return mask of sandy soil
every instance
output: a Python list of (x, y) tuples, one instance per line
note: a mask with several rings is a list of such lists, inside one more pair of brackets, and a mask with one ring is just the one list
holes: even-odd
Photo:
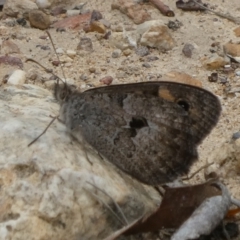
[[(111, 55), (114, 49), (110, 45), (108, 41), (103, 39), (99, 40), (97, 33), (92, 33), (76, 32), (69, 30), (65, 32), (56, 32), (56, 29), (49, 29), (56, 47), (65, 50), (76, 50), (80, 37), (86, 36), (92, 38), (94, 51), (90, 54), (81, 55), (76, 55), (72, 62), (67, 64), (64, 68), (65, 74), (70, 81), (75, 83), (79, 89), (85, 90), (90, 86), (100, 86), (99, 80), (104, 76), (111, 75), (114, 79), (113, 84), (120, 83), (139, 82), (148, 80), (150, 75), (154, 75), (159, 76), (174, 70), (181, 71), (191, 75), (200, 80), (205, 88), (218, 95), (221, 101), (223, 110), (221, 117), (217, 126), (199, 147), (199, 160), (192, 168), (192, 172), (204, 165), (212, 152), (221, 148), (224, 142), (230, 141), (232, 134), (240, 130), (240, 119), (239, 94), (229, 97), (224, 94), (224, 86), (219, 83), (212, 83), (208, 81), (208, 75), (212, 72), (205, 69), (202, 65), (202, 60), (210, 58), (212, 54), (209, 50), (213, 42), (218, 42), (222, 45), (229, 41), (238, 42), (240, 39), (235, 36), (233, 31), (237, 26), (236, 24), (213, 14), (209, 12), (184, 12), (176, 8), (175, 1), (165, 0), (165, 4), (169, 5), (175, 12), (175, 18), (164, 17), (156, 8), (149, 4), (146, 5), (146, 9), (151, 15), (152, 19), (162, 19), (167, 24), (169, 20), (174, 20), (176, 19), (182, 23), (182, 27), (176, 31), (169, 31), (177, 43), (174, 49), (166, 53), (162, 53), (155, 49), (151, 49), (151, 55), (159, 57), (158, 61), (150, 62), (151, 68), (143, 68), (139, 56), (134, 53), (127, 57), (123, 55), (118, 58), (112, 58)], [(30, 57), (35, 59), (45, 66), (54, 70), (55, 74), (62, 76), (60, 68), (52, 66), (50, 59), (56, 59), (49, 39), (43, 40), (38, 37), (46, 35), (43, 31), (32, 28), (24, 28), (19, 25), (12, 27), (12, 37), (15, 37), (14, 41), (20, 49), (22, 55), (26, 58)], [(111, 5), (112, 1), (89, 0), (84, 8), (94, 9), (99, 10), (103, 15), (113, 26), (123, 23), (125, 26), (134, 25), (131, 19), (116, 10), (111, 10)], [(217, 11), (226, 13), (228, 12), (236, 17), (240, 17), (240, 9), (239, 0), (223, 1), (225, 0), (204, 0)], [(240, 199), (240, 193), (239, 188), (240, 182), (239, 169), (233, 170), (230, 175), (226, 175), (224, 180), (233, 196)], [(27, 73), (36, 72), (40, 75), (48, 77), (50, 75), (43, 71), (40, 67), (32, 63), (24, 63), (24, 69)], [(135, 74), (129, 75), (125, 78), (117, 78), (118, 71), (122, 66), (133, 67), (137, 69)], [(186, 58), (182, 53), (182, 48), (185, 43), (190, 43), (195, 47), (192, 58)], [(234, 87), (240, 86), (240, 78), (233, 74), (228, 79), (230, 85)], [(198, 183), (204, 181), (203, 174), (199, 173), (191, 182)], [(33, 81), (28, 78), (28, 83), (33, 83), (44, 87), (49, 88), (50, 84), (45, 84), (40, 81)], [(51, 50), (42, 50), (38, 45), (50, 46)], [(89, 76), (86, 81), (79, 79), (82, 74)], [(96, 68), (95, 73), (90, 73), (88, 68)]]

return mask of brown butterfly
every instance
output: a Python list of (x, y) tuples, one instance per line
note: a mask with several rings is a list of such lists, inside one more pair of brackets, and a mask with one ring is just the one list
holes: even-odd
[(61, 103), (60, 118), (63, 120), (70, 132), (80, 140), (84, 139), (108, 160), (122, 170), (138, 180), (149, 185), (156, 185), (171, 182), (179, 176), (186, 174), (194, 161), (198, 159), (197, 145), (207, 136), (218, 121), (221, 110), (221, 106), (217, 97), (210, 92), (203, 89), (189, 85), (171, 82), (144, 82), (132, 84), (116, 85), (91, 89), (82, 93), (72, 89), (66, 84), (56, 84), (55, 89), (55, 96)]

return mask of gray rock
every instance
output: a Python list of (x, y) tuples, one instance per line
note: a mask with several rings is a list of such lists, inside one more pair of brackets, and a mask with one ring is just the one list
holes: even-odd
[[(0, 120), (0, 152), (0, 176), (1, 188), (0, 195), (1, 203), (0, 230), (1, 234), (0, 239), (103, 239), (122, 226), (102, 204), (101, 200), (107, 203), (111, 207), (113, 203), (112, 199), (119, 204), (129, 222), (154, 208), (156, 202), (149, 197), (150, 193), (155, 194), (151, 187), (147, 188), (118, 170), (109, 163), (101, 158), (96, 151), (86, 145), (82, 146), (66, 132), (65, 125), (56, 120), (41, 138), (28, 148), (28, 144), (42, 132), (52, 119), (50, 115), (57, 116), (59, 111), (59, 106), (49, 91), (33, 85), (25, 85), (18, 87), (4, 84), (0, 89), (0, 107), (1, 111)], [(103, 189), (109, 196), (98, 190)]]

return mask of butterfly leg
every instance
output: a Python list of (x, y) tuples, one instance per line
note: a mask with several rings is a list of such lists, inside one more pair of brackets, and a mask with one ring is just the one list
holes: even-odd
[(36, 137), (33, 141), (28, 144), (28, 147), (32, 145), (34, 143), (45, 133), (46, 133), (46, 132), (48, 129), (56, 119), (58, 119), (59, 116), (55, 116), (57, 117), (52, 117), (52, 119), (48, 125), (40, 135)]

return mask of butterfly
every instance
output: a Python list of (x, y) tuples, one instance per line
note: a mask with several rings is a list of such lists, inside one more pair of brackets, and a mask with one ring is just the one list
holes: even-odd
[(82, 93), (72, 89), (69, 85), (57, 83), (55, 86), (54, 95), (61, 105), (60, 114), (60, 118), (65, 124), (68, 130), (81, 141), (84, 140), (94, 148), (109, 161), (123, 171), (143, 183), (153, 186), (173, 181), (178, 177), (188, 173), (191, 166), (198, 158), (197, 147), (210, 132), (217, 123), (221, 112), (221, 104), (217, 97), (209, 91), (190, 85), (172, 82), (142, 82), (138, 83), (106, 86), (88, 90)]

